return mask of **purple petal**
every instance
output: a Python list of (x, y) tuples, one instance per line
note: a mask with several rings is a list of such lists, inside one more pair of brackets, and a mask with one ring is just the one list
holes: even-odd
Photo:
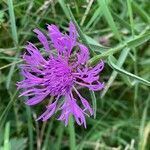
[(33, 66), (28, 64), (23, 64), (18, 67), (22, 69), (20, 70), (25, 70), (29, 72), (33, 72), (38, 74), (45, 75), (45, 73), (43, 71), (44, 68), (42, 67)]
[(93, 111), (88, 102), (85, 98), (82, 97), (80, 93), (79, 93), (75, 87), (74, 88), (75, 92), (76, 92), (80, 99), (86, 111), (87, 110), (88, 110), (91, 116), (92, 114), (93, 116)]
[(43, 45), (45, 50), (48, 52), (50, 51), (49, 45), (48, 41), (46, 37), (40, 30), (36, 29), (32, 30), (36, 33), (39, 40)]
[[(101, 60), (101, 62), (93, 68), (92, 69), (88, 69), (86, 66), (82, 71), (80, 69), (76, 70), (79, 72), (73, 76), (77, 77), (75, 78), (82, 80), (78, 83), (80, 83), (80, 85), (86, 86), (90, 88), (91, 90), (93, 89), (95, 90), (102, 89), (104, 85), (99, 82), (98, 81), (99, 77), (99, 73), (103, 70), (104, 66), (104, 64)], [(96, 85), (95, 83), (96, 81)]]
[(97, 91), (102, 90), (104, 87), (104, 83), (100, 83), (98, 80), (97, 83), (91, 84), (86, 84), (81, 82), (75, 81), (75, 83), (80, 84), (78, 85), (84, 86), (90, 89), (90, 90)]
[(77, 37), (77, 33), (75, 25), (71, 22), (70, 21), (69, 28), (69, 34), (68, 43), (67, 41), (66, 46), (68, 44), (69, 45), (68, 48), (68, 55), (70, 55), (73, 48), (76, 44)]
[(49, 94), (47, 93), (43, 95), (36, 95), (32, 98), (31, 98), (24, 103), (31, 106), (34, 105), (35, 105), (43, 101), (44, 99), (44, 98)]
[(24, 68), (22, 68), (21, 72), (23, 76), (29, 79), (32, 79), (33, 82), (33, 80), (36, 81), (34, 80), (38, 81), (36, 80), (42, 81), (42, 79), (34, 75)]
[(65, 122), (65, 126), (66, 125), (68, 124), (69, 116), (72, 115), (73, 115), (78, 125), (82, 125), (83, 124), (86, 129), (86, 123), (84, 113), (82, 109), (78, 106), (75, 99), (73, 98), (71, 92), (70, 94), (66, 94), (65, 99), (64, 105), (62, 107), (62, 112), (59, 118), (57, 119), (60, 120), (61, 120)]
[(82, 75), (80, 78), (80, 75), (76, 75), (76, 79), (77, 78), (87, 83), (92, 84), (92, 82), (97, 81), (99, 78), (98, 74), (97, 76), (93, 76), (92, 74), (85, 74), (85, 76)]
[(70, 56), (71, 54), (71, 52), (73, 48), (75, 45), (70, 37), (69, 37), (66, 33), (62, 39), (63, 44), (64, 48), (65, 51), (63, 52), (66, 53), (67, 56)]
[(29, 89), (23, 92), (19, 95), (19, 97), (23, 96), (27, 96), (40, 95), (44, 95), (46, 91), (46, 89), (42, 89), (33, 88)]
[(28, 51), (30, 55), (25, 54), (24, 53), (23, 58), (28, 64), (38, 66), (38, 65), (42, 65), (47, 64), (46, 60), (45, 60), (39, 51), (34, 44), (33, 44), (29, 42), (28, 41), (28, 45), (26, 47), (27, 52)]
[(88, 86), (90, 90), (97, 91), (102, 90), (104, 87), (104, 83), (101, 83), (97, 81), (97, 84), (90, 85)]
[(69, 33), (70, 31), (69, 37), (66, 33), (65, 35), (60, 32), (58, 28), (54, 25), (48, 25), (49, 35), (54, 46), (57, 50), (59, 54), (64, 54), (69, 56), (71, 53), (72, 48), (75, 46), (76, 40), (77, 35), (75, 27), (72, 23), (70, 23), (69, 30), (70, 30)]
[(39, 84), (39, 82), (32, 82), (32, 80), (26, 79), (27, 80), (23, 80), (19, 82), (18, 81), (16, 85), (18, 86), (17, 89), (28, 88)]
[(38, 117), (37, 121), (42, 119), (42, 121), (46, 121), (47, 120), (55, 113), (57, 104), (57, 101), (53, 102), (55, 103), (50, 104), (47, 106), (47, 110), (39, 117)]
[(104, 67), (104, 62), (102, 60), (100, 63), (95, 66), (95, 67), (88, 71), (88, 73), (90, 73), (94, 75), (96, 75), (102, 71)]
[(70, 21), (69, 28), (69, 35), (72, 40), (73, 44), (74, 45), (75, 45), (77, 37), (77, 33), (75, 25), (71, 22)]
[(77, 53), (78, 60), (79, 65), (80, 64), (84, 64), (89, 58), (89, 53), (88, 49), (85, 45), (78, 43), (78, 47), (79, 45), (80, 51), (78, 55)]
[(55, 49), (59, 52), (57, 53), (62, 53), (64, 50), (64, 44), (62, 40), (63, 36), (62, 34), (57, 27), (58, 26), (53, 25), (49, 25), (47, 26), (49, 33), (49, 35), (54, 46), (54, 48), (57, 48)]

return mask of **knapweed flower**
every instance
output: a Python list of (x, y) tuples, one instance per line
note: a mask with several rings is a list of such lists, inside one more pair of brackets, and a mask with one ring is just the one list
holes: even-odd
[[(99, 82), (99, 73), (104, 69), (104, 64), (102, 61), (94, 67), (88, 67), (87, 62), (89, 58), (89, 52), (87, 47), (77, 41), (77, 32), (74, 24), (70, 21), (69, 28), (69, 34), (62, 34), (59, 30), (56, 25), (47, 25), (48, 35), (52, 42), (49, 42), (48, 37), (44, 33), (37, 29), (32, 30), (36, 33), (38, 39), (42, 45), (48, 56), (49, 57), (44, 57), (36, 46), (29, 41), (26, 47), (27, 52), (23, 55), (23, 59), (26, 63), (21, 65), (21, 72), (24, 77), (23, 81), (17, 83), (18, 89), (24, 89), (20, 96), (26, 96), (30, 98), (24, 103), (31, 106), (35, 105), (43, 101), (48, 97), (52, 96), (53, 100), (46, 107), (45, 111), (37, 120), (47, 121), (55, 112), (60, 111), (60, 115), (57, 119), (63, 121), (67, 126), (70, 115), (74, 116), (74, 118), (78, 125), (82, 125), (83, 124), (86, 128), (86, 123), (85, 116), (89, 116), (93, 115), (93, 111), (90, 105), (86, 99), (82, 97), (78, 90), (81, 87), (79, 86), (89, 88), (89, 90), (95, 91), (102, 90), (104, 86), (104, 83)], [(52, 46), (56, 53), (52, 51)], [(64, 100), (60, 99), (64, 96)]]

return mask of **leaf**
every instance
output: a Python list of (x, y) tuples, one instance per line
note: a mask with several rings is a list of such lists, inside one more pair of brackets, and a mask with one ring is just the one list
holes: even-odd
[[(114, 71), (113, 71), (104, 89), (102, 92), (101, 97), (103, 98), (111, 85), (112, 85), (113, 81), (114, 81), (118, 74), (118, 72)], [(121, 53), (117, 62), (117, 66), (120, 68), (121, 68), (126, 59), (128, 54), (130, 50), (129, 48), (127, 48), (123, 49), (123, 51)], [(129, 81), (126, 79), (125, 79), (125, 80)]]
[(97, 104), (96, 97), (94, 91), (90, 91), (90, 95), (91, 95), (92, 102), (94, 113), (94, 118), (96, 118), (96, 116)]
[(98, 63), (100, 59), (105, 58), (111, 55), (112, 55), (117, 52), (121, 50), (126, 47), (130, 48), (134, 48), (142, 44), (150, 39), (150, 29), (148, 28), (146, 28), (140, 35), (136, 36), (133, 36), (135, 37), (129, 40), (125, 41), (117, 46), (113, 48), (111, 48), (105, 52), (104, 52), (101, 54), (95, 56), (89, 60), (89, 64), (91, 64), (92, 65), (97, 63), (97, 61)]
[(114, 64), (113, 60), (113, 56), (109, 56), (108, 59), (108, 61), (111, 67), (118, 72), (125, 75), (130, 77), (145, 85), (150, 86), (150, 82), (144, 79), (129, 72), (125, 71), (125, 70), (120, 68), (116, 65)]
[(27, 138), (13, 138), (10, 140), (11, 148), (13, 150), (24, 150), (27, 146)]
[(142, 44), (150, 39), (150, 29), (148, 28), (146, 28), (144, 32), (144, 34), (140, 34), (139, 36), (135, 36), (132, 40), (127, 41), (127, 43), (126, 43), (128, 47), (133, 48), (134, 48)]
[(86, 38), (89, 43), (90, 47), (96, 52), (102, 53), (106, 51), (106, 50), (110, 48), (108, 47), (106, 47), (100, 44), (95, 40), (89, 36), (85, 35)]

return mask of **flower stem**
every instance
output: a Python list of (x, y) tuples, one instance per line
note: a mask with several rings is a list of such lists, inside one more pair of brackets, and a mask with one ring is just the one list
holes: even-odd
[(76, 150), (76, 145), (75, 132), (74, 123), (73, 118), (74, 117), (70, 116), (69, 121), (69, 127), (70, 141), (70, 150)]

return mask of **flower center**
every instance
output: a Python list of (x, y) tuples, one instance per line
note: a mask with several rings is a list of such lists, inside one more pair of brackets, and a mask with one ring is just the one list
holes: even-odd
[(45, 69), (46, 73), (44, 78), (46, 79), (44, 84), (48, 89), (49, 90), (51, 95), (55, 96), (60, 95), (65, 95), (66, 91), (67, 93), (71, 87), (73, 83), (73, 78), (70, 67), (69, 66), (63, 59), (59, 58), (51, 58), (49, 61), (49, 62)]

